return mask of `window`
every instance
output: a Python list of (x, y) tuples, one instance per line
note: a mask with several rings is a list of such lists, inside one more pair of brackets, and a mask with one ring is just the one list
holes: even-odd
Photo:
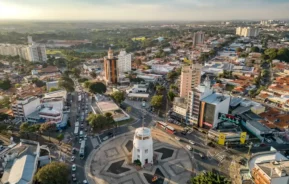
[(137, 152), (140, 152), (139, 148), (138, 150), (137, 148)]
[(148, 149), (147, 150), (146, 148), (145, 153), (148, 153)]
[(140, 155), (137, 155), (138, 160), (140, 157)]

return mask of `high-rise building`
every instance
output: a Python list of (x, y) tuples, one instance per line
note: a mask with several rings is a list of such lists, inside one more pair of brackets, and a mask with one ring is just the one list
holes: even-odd
[(197, 63), (198, 64), (193, 64), (190, 66), (184, 66), (182, 69), (181, 77), (180, 92), (180, 97), (184, 97), (187, 98), (190, 91), (191, 91), (200, 84), (201, 79), (201, 75), (202, 65)]
[(199, 32), (195, 32), (193, 35), (193, 46), (204, 44), (204, 41), (205, 33), (200, 31)]
[(118, 56), (117, 66), (119, 74), (122, 74), (126, 72), (130, 72), (131, 70), (131, 62), (132, 58), (131, 54), (126, 53), (126, 52), (124, 49), (122, 52), (121, 50)]
[(29, 50), (31, 58), (30, 62), (31, 61), (36, 62), (46, 62), (47, 60), (46, 49), (45, 45), (38, 44), (34, 44), (33, 42), (33, 44), (29, 46)]
[(116, 84), (118, 81), (118, 72), (117, 63), (117, 59), (113, 54), (113, 50), (109, 49), (108, 52), (108, 56), (106, 57), (104, 57), (104, 65), (105, 79), (107, 84)]
[(153, 164), (153, 142), (150, 128), (142, 127), (137, 129), (136, 128), (133, 142), (132, 161), (133, 163), (135, 160), (139, 160), (141, 163), (141, 165), (142, 167), (147, 164)]
[(259, 28), (243, 27), (237, 27), (236, 30), (236, 35), (247, 37), (255, 37), (259, 35), (260, 30)]
[(211, 84), (209, 78), (205, 78), (207, 79), (203, 82), (204, 83), (193, 89), (189, 92), (188, 101), (188, 115), (190, 123), (194, 124), (198, 124), (199, 115), (200, 107), (200, 101), (204, 98), (212, 94), (213, 94), (213, 89), (212, 91)]

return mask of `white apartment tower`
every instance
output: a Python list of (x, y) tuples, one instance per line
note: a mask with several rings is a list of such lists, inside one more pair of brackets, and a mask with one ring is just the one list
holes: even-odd
[(150, 129), (145, 127), (142, 127), (137, 129), (136, 128), (133, 142), (132, 161), (133, 163), (135, 160), (139, 160), (141, 163), (141, 167), (145, 166), (147, 164), (153, 164), (153, 142)]
[(131, 70), (131, 65), (132, 55), (125, 52), (127, 51), (123, 50), (119, 52), (117, 65), (119, 73), (120, 74), (122, 74), (126, 72), (130, 72)]
[(200, 32), (195, 32), (193, 35), (193, 44), (194, 46), (199, 45), (200, 45), (204, 44), (205, 34), (204, 32), (198, 31)]
[(255, 37), (259, 35), (260, 30), (259, 28), (245, 27), (237, 27), (236, 30), (236, 35), (247, 37)]
[(31, 61), (36, 62), (45, 62), (47, 61), (46, 48), (44, 45), (39, 44), (35, 44), (33, 43), (30, 47), (29, 45), (29, 50), (31, 58), (30, 62)]

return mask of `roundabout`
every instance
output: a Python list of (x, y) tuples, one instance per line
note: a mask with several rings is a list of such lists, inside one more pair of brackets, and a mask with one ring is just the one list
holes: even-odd
[(160, 130), (156, 129), (152, 129), (153, 148), (154, 160), (154, 164), (146, 164), (142, 168), (132, 163), (132, 156), (134, 132), (126, 133), (110, 139), (103, 143), (99, 148), (92, 151), (86, 160), (85, 169), (86, 176), (90, 184), (147, 184), (154, 183), (158, 184), (175, 183), (185, 184), (190, 178), (193, 171), (190, 154), (179, 142)]

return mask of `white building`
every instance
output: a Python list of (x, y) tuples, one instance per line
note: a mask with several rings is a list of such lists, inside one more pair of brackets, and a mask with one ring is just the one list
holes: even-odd
[(146, 93), (148, 88), (148, 86), (144, 84), (137, 84), (135, 85), (131, 88), (126, 90), (126, 92), (127, 94), (132, 93)]
[(193, 34), (193, 45), (195, 46), (201, 44), (201, 45), (205, 43), (204, 42), (205, 33), (200, 31)]
[(243, 27), (237, 27), (236, 30), (236, 35), (242, 36), (245, 37), (255, 37), (259, 35), (260, 31), (260, 29), (259, 28)]
[(228, 114), (229, 110), (230, 100), (230, 96), (226, 96), (222, 94), (214, 93), (202, 99), (200, 105), (199, 110), (200, 108), (199, 117), (199, 127), (214, 128), (218, 125), (219, 119), (218, 120), (219, 113), (221, 113)]
[(33, 42), (33, 44), (29, 46), (30, 57), (31, 57), (29, 61), (36, 62), (46, 62), (47, 60), (46, 49), (45, 45), (39, 44), (34, 44)]
[(123, 50), (122, 52), (121, 50), (118, 56), (118, 60), (117, 65), (119, 74), (125, 73), (126, 72), (130, 72), (131, 70), (131, 65), (132, 55), (127, 53)]
[(136, 128), (133, 142), (132, 161), (133, 163), (135, 160), (139, 160), (141, 163), (141, 165), (142, 167), (146, 165), (147, 164), (153, 164), (153, 142), (150, 129), (145, 127), (142, 127), (137, 129)]
[(14, 103), (12, 105), (12, 109), (14, 117), (22, 120), (25, 121), (27, 116), (33, 112), (34, 112), (36, 108), (40, 105), (40, 99), (36, 97), (29, 97), (25, 99), (18, 100)]

